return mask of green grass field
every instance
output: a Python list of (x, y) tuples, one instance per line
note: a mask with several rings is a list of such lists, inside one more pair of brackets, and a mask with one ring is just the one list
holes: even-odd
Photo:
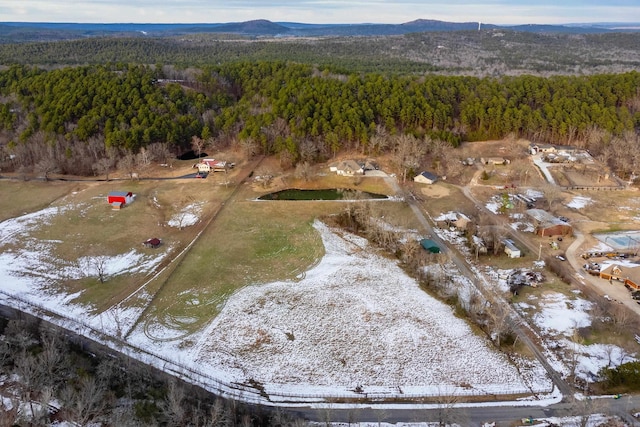
[[(160, 180), (93, 182), (72, 182), (0, 181), (0, 187), (4, 200), (0, 208), (0, 221), (56, 206), (59, 211), (28, 231), (24, 240), (13, 244), (17, 250), (31, 242), (48, 242), (47, 261), (52, 269), (75, 267), (87, 270), (87, 258), (114, 257), (133, 252), (141, 253), (149, 258), (164, 256), (164, 260), (153, 270), (163, 272), (152, 280), (148, 271), (108, 276), (105, 283), (90, 275), (79, 278), (69, 277), (50, 284), (51, 289), (78, 295), (73, 302), (83, 304), (94, 313), (102, 312), (126, 299), (145, 283), (145, 292), (127, 300), (127, 306), (147, 306), (148, 321), (172, 324), (187, 332), (192, 332), (215, 317), (230, 294), (245, 286), (280, 280), (292, 280), (316, 263), (324, 255), (321, 239), (312, 226), (314, 219), (338, 212), (346, 207), (345, 202), (254, 201), (267, 189), (254, 185), (244, 185), (234, 194), (235, 186), (222, 186), (216, 179), (186, 180)], [(392, 193), (381, 178), (352, 179), (329, 174), (306, 182), (287, 177), (281, 185), (299, 188), (351, 188), (385, 194)], [(190, 206), (196, 206), (200, 220), (197, 224), (180, 229), (168, 226), (168, 222)], [(117, 191), (132, 191), (136, 197), (134, 202), (120, 210), (113, 210), (106, 200), (108, 192)], [(395, 212), (387, 215), (395, 225), (405, 225), (410, 214), (394, 207)], [(160, 249), (147, 249), (141, 243), (151, 237), (158, 237), (164, 242)], [(184, 251), (195, 240), (195, 245)], [(399, 204), (384, 202), (388, 206)]]
[[(256, 201), (255, 197), (262, 189), (246, 186), (230, 201), (200, 237), (189, 252), (166, 280), (148, 312), (147, 322), (156, 322), (187, 332), (193, 332), (215, 317), (231, 294), (242, 287), (282, 280), (290, 280), (294, 283), (297, 276), (307, 270), (321, 258), (324, 252), (322, 241), (312, 225), (316, 218), (336, 213), (346, 208), (345, 202), (313, 201)], [(408, 208), (403, 214), (397, 207), (398, 203), (374, 203), (377, 209), (395, 209), (394, 216), (399, 223), (406, 222)], [(389, 192), (378, 180), (374, 185), (362, 185), (362, 189)], [(316, 185), (325, 186), (321, 182), (315, 181)]]

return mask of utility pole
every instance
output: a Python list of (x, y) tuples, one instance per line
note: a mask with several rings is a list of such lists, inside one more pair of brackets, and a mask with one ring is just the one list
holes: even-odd
[(540, 261), (541, 255), (542, 243), (540, 243), (539, 246), (539, 248), (538, 261)]

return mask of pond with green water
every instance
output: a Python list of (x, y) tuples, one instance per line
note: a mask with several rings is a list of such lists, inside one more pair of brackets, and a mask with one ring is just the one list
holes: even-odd
[(389, 196), (350, 189), (323, 189), (317, 190), (289, 189), (267, 194), (259, 197), (259, 200), (304, 200), (308, 201), (329, 200), (355, 200), (378, 199), (385, 199)]

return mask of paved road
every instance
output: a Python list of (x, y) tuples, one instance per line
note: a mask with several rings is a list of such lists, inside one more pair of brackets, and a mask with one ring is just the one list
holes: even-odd
[(298, 417), (317, 422), (328, 422), (353, 423), (358, 422), (377, 423), (386, 421), (394, 423), (433, 422), (457, 423), (462, 426), (478, 427), (487, 422), (496, 422), (497, 426), (503, 427), (512, 426), (524, 418), (540, 419), (554, 417), (574, 417), (585, 418), (591, 414), (617, 415), (629, 426), (640, 426), (639, 422), (630, 414), (640, 409), (640, 397), (626, 395), (619, 399), (608, 396), (583, 400), (574, 400), (546, 406), (514, 406), (510, 403), (503, 406), (464, 406), (444, 402), (439, 405), (408, 405), (404, 407), (400, 405), (392, 406), (366, 406), (347, 408), (327, 407), (315, 409), (307, 408), (289, 408), (287, 411)]
[[(530, 349), (545, 369), (553, 382), (563, 396), (570, 396), (574, 393), (573, 389), (549, 363), (543, 353), (541, 349), (532, 338), (531, 330), (523, 326), (521, 317), (517, 314), (513, 308), (490, 288), (483, 277), (474, 272), (464, 257), (460, 255), (458, 251), (447, 242), (443, 240), (435, 233), (431, 224), (426, 218), (427, 214), (418, 205), (414, 198), (409, 197), (407, 201), (418, 219), (425, 229), (431, 234), (431, 238), (442, 248), (447, 248), (450, 258), (454, 263), (462, 274), (472, 280), (476, 288), (488, 301), (492, 301), (501, 306), (492, 308), (495, 310), (505, 310), (508, 316), (508, 323), (510, 328), (517, 334), (519, 339)], [(472, 198), (471, 200), (477, 205), (481, 206), (478, 201)]]

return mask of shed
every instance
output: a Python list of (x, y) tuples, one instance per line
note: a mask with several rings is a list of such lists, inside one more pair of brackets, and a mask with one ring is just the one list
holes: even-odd
[(521, 257), (521, 252), (520, 250), (511, 239), (504, 239), (503, 243), (504, 243), (505, 247), (504, 252), (511, 258), (517, 258)]
[(156, 248), (160, 246), (162, 242), (161, 241), (159, 238), (151, 238), (144, 242), (143, 241), (143, 245), (149, 248)]
[(413, 178), (414, 182), (416, 182), (426, 184), (432, 184), (436, 182), (438, 178), (438, 176), (430, 172), (424, 171), (418, 175)]
[(111, 204), (114, 209), (120, 208), (133, 201), (133, 196), (132, 192), (118, 191), (113, 191), (108, 194), (108, 203)]
[(439, 247), (433, 240), (429, 239), (424, 239), (420, 240), (420, 245), (426, 250), (432, 253), (436, 254), (441, 252)]

